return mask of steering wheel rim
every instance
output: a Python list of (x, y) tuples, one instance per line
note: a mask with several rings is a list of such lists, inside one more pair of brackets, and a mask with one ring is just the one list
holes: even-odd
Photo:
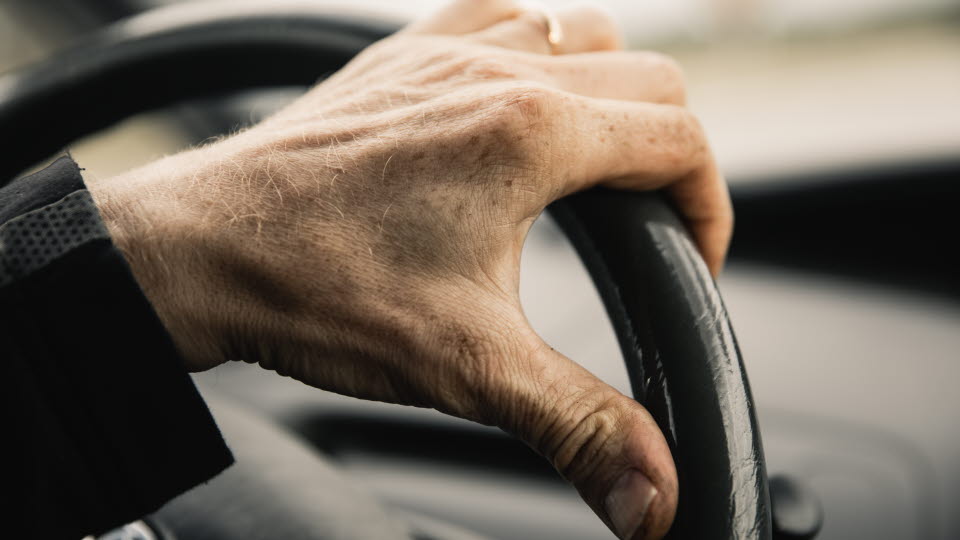
[[(556, 201), (548, 210), (568, 236), (589, 271), (614, 325), (635, 397), (649, 409), (666, 436), (677, 465), (680, 484), (679, 508), (668, 538), (770, 539), (772, 533), (768, 487), (760, 433), (746, 373), (728, 316), (714, 282), (675, 212), (658, 193), (620, 193), (597, 188)], [(395, 22), (334, 14), (318, 9), (279, 10), (271, 6), (228, 12), (200, 4), (164, 8), (112, 25), (85, 42), (38, 65), (0, 77), (0, 146), (8, 150), (0, 167), (0, 183), (77, 138), (139, 112), (185, 99), (259, 87), (309, 84), (342, 66), (363, 48), (399, 28)], [(55, 130), (36, 118), (56, 118)]]

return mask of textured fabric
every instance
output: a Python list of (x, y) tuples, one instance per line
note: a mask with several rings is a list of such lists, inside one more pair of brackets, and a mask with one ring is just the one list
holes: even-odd
[(73, 161), (63, 157), (45, 170), (0, 189), (0, 312), (0, 392), (3, 402), (3, 441), (9, 456), (2, 486), (9, 502), (4, 505), (4, 537), (78, 539), (87, 534), (101, 532), (154, 511), (172, 497), (216, 475), (233, 461), (212, 417), (178, 358), (174, 345), (136, 283), (120, 252), (112, 245)]
[(98, 211), (89, 193), (85, 190), (77, 190), (56, 202), (26, 213), (0, 225), (0, 287), (40, 269), (87, 242), (109, 238), (108, 231), (98, 217)]
[(4, 179), (0, 179), (0, 223), (5, 223), (16, 216), (57, 201), (65, 195), (77, 190), (85, 189), (80, 170), (76, 163), (68, 157), (64, 156), (57, 159), (42, 171), (15, 179), (7, 185), (2, 184)]

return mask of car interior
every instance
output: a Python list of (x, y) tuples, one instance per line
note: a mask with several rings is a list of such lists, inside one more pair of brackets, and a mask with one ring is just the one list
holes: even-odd
[[(521, 289), (526, 314), (550, 344), (649, 407), (668, 436), (681, 479), (681, 507), (669, 538), (951, 539), (960, 537), (960, 439), (956, 419), (960, 406), (960, 281), (951, 258), (960, 192), (960, 12), (951, 2), (866, 0), (846, 7), (834, 3), (749, 0), (632, 3), (607, 0), (608, 7), (622, 18), (630, 47), (663, 50), (681, 61), (690, 85), (690, 106), (702, 117), (730, 184), (737, 222), (727, 268), (714, 284), (675, 216), (659, 196), (592, 191), (557, 202), (535, 225), (525, 245)], [(607, 539), (612, 535), (567, 483), (536, 453), (502, 432), (429, 410), (363, 401), (313, 389), (238, 361), (193, 376), (238, 460), (221, 476), (178, 497), (151, 516), (99, 538), (396, 538)], [(106, 176), (252, 124), (281, 107), (363, 48), (439, 2), (255, 2), (132, 0), (9, 0), (0, 7), (0, 138), (8, 152), (0, 164), (3, 179), (24, 173), (67, 147), (88, 174)], [(69, 117), (59, 133), (23, 133), (23, 119), (39, 110)]]

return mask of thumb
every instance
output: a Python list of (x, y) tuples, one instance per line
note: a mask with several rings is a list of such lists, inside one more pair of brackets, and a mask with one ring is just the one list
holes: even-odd
[(490, 389), (501, 398), (494, 405), (499, 426), (515, 434), (548, 459), (563, 476), (575, 486), (583, 498), (602, 520), (622, 539), (660, 539), (670, 527), (676, 510), (678, 487), (675, 467), (665, 438), (650, 414), (640, 404), (600, 380), (586, 369), (541, 342), (541, 346), (522, 362), (524, 369), (518, 369), (512, 376), (488, 382), (509, 388)]

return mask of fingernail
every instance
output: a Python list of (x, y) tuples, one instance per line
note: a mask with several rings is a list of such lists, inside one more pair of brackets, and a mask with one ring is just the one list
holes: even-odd
[(649, 479), (637, 470), (631, 468), (617, 480), (605, 500), (605, 508), (619, 538), (626, 540), (630, 540), (642, 524), (650, 504), (658, 492)]

